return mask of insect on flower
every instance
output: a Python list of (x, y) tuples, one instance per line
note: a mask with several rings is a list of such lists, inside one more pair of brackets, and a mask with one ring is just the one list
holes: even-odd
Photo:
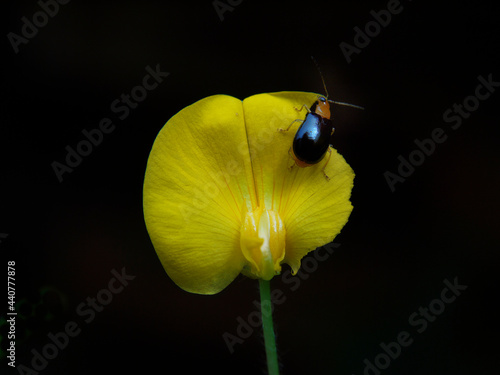
[(289, 155), (295, 162), (290, 168), (296, 165), (302, 168), (309, 167), (318, 163), (323, 160), (328, 150), (328, 158), (322, 169), (323, 174), (328, 181), (331, 178), (326, 174), (325, 169), (331, 157), (331, 147), (334, 130), (330, 103), (340, 105), (347, 106), (359, 109), (365, 109), (362, 107), (347, 103), (329, 100), (326, 85), (322, 74), (315, 60), (313, 60), (316, 64), (322, 80), (326, 96), (318, 95), (317, 99), (309, 109), (305, 103), (299, 108), (294, 108), (299, 112), (305, 108), (308, 112), (304, 120), (300, 119), (296, 119), (285, 129), (279, 127), (278, 131), (283, 132), (289, 131), (293, 124), (297, 122), (301, 123), (294, 137), (292, 145), (289, 150)]

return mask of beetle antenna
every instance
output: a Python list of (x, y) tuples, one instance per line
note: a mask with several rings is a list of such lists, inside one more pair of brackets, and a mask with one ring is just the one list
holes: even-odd
[(364, 110), (364, 108), (360, 106), (351, 104), (350, 103), (334, 101), (333, 100), (329, 100), (328, 97), (329, 96), (325, 81), (323, 76), (319, 65), (315, 58), (312, 55), (311, 58), (315, 64), (322, 80), (324, 88), (328, 102), (344, 106), (352, 107), (358, 109)]
[(329, 95), (328, 92), (324, 78), (321, 71), (320, 67), (318, 63), (312, 55), (311, 58), (315, 64), (320, 75), (324, 88), (326, 94), (326, 98), (328, 98)]
[(356, 105), (344, 102), (340, 102), (336, 101), (328, 100), (328, 102), (339, 105), (351, 107), (359, 109), (364, 110), (364, 107), (363, 107)]

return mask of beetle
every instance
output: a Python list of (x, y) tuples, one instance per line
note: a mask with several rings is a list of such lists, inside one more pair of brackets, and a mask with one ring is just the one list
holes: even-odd
[(302, 168), (312, 166), (320, 162), (328, 151), (328, 157), (322, 171), (326, 179), (330, 179), (326, 173), (325, 169), (331, 157), (331, 150), (332, 138), (334, 131), (333, 121), (331, 117), (331, 107), (329, 103), (352, 107), (359, 109), (365, 109), (362, 107), (348, 103), (333, 101), (328, 99), (328, 93), (321, 71), (319, 71), (322, 79), (326, 96), (318, 95), (318, 98), (309, 109), (305, 103), (300, 109), (294, 108), (300, 112), (305, 108), (308, 112), (304, 120), (300, 119), (296, 119), (285, 129), (280, 128), (278, 131), (283, 132), (289, 131), (292, 125), (297, 122), (301, 123), (294, 137), (292, 145), (289, 150), (290, 157), (295, 161), (295, 165)]

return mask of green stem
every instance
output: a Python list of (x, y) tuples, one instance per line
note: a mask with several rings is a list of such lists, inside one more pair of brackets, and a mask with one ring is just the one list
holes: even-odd
[(270, 288), (270, 281), (259, 279), (261, 306), (262, 321), (267, 361), (268, 373), (270, 375), (279, 375), (279, 371), (273, 323), (272, 314), (272, 306)]

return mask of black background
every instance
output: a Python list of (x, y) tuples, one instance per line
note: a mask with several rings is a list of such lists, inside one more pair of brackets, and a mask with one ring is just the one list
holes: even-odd
[[(140, 373), (190, 373), (265, 374), (265, 357), (259, 328), (230, 354), (221, 335), (225, 332), (236, 334), (238, 315), (245, 319), (255, 308), (252, 302), (258, 298), (257, 282), (241, 277), (216, 296), (199, 296), (182, 291), (166, 275), (149, 240), (142, 216), (142, 185), (148, 154), (158, 131), (171, 116), (191, 103), (212, 94), (228, 94), (242, 99), (262, 92), (289, 91), (324, 92), (320, 77), (309, 56), (314, 55), (321, 67), (331, 98), (364, 106), (365, 111), (336, 107), (336, 147), (356, 172), (352, 217), (335, 242), (342, 244), (294, 291), (277, 276), (271, 286), (282, 290), (286, 299), (274, 312), (282, 374), (363, 374), (365, 358), (371, 361), (381, 352), (380, 343), (394, 341), (399, 333), (406, 330), (414, 340), (382, 374), (464, 374), (497, 372), (497, 365), (498, 233), (498, 95), (495, 91), (456, 131), (443, 121), (443, 112), (475, 91), (479, 74), (500, 82), (498, 6), (480, 2), (402, 2), (403, 10), (348, 64), (339, 47), (342, 41), (353, 44), (354, 30), (372, 20), (370, 10), (386, 9), (387, 1), (336, 2), (312, 1), (305, 3), (244, 1), (220, 20), (212, 3), (144, 1), (88, 2), (72, 0), (15, 54), (6, 33), (21, 33), (23, 15), (30, 20), (40, 8), (35, 1), (6, 2), (1, 12), (9, 17), (3, 35), (2, 106), (0, 136), (0, 223), (2, 263), (15, 259), (17, 271), (17, 363), (31, 367), (32, 349), (40, 350), (49, 342), (47, 334), (62, 331), (67, 321), (77, 321), (82, 332), (51, 360), (41, 374)], [(66, 145), (74, 146), (83, 139), (82, 130), (96, 128), (103, 117), (112, 118), (117, 128), (60, 183), (50, 165), (54, 161), (64, 162)], [(406, 158), (416, 147), (413, 140), (427, 138), (440, 126), (449, 137), (392, 193), (384, 177), (384, 171), (398, 172), (398, 154)], [(171, 73), (123, 122), (110, 111), (110, 103), (141, 83), (147, 65)], [(113, 269), (123, 269), (136, 278), (87, 325), (76, 312), (77, 306), (106, 287)], [(407, 320), (411, 314), (440, 296), (446, 278), (469, 287), (420, 334)], [(5, 293), (1, 313), (8, 309)], [(7, 325), (2, 324), (3, 348)], [(4, 357), (1, 372), (8, 368)]]

